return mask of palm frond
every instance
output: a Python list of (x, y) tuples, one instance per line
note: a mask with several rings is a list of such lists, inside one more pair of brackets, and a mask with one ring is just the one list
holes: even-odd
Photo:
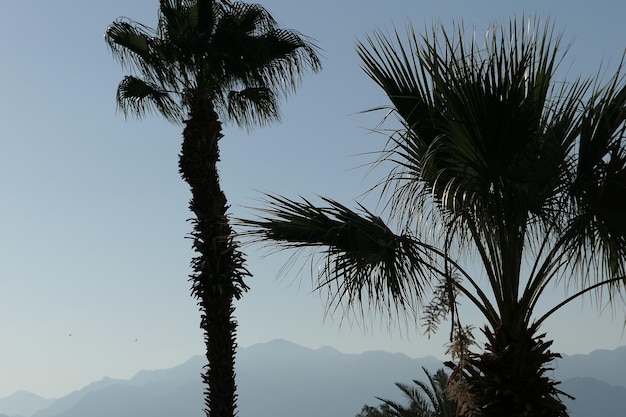
[(416, 134), (416, 140), (422, 141), (423, 147), (427, 147), (441, 132), (437, 127), (438, 111), (435, 105), (436, 98), (433, 93), (431, 84), (425, 69), (421, 64), (417, 37), (411, 26), (408, 27), (409, 39), (406, 46), (396, 30), (391, 36), (379, 31), (365, 38), (365, 42), (357, 42), (357, 52), (363, 63), (363, 68), (366, 74), (377, 84), (382, 88), (389, 98), (393, 106), (388, 108), (395, 112), (403, 122), (405, 127)]
[(239, 126), (248, 127), (254, 124), (265, 124), (270, 123), (279, 119), (277, 99), (273, 91), (267, 88), (248, 88), (238, 91), (230, 91), (228, 95), (225, 116), (235, 121)]
[(234, 2), (229, 9), (230, 13), (225, 15), (219, 22), (215, 30), (212, 47), (212, 57), (222, 62), (223, 78), (220, 82), (226, 91), (249, 88), (271, 88), (282, 95), (286, 96), (295, 90), (303, 73), (307, 70), (317, 71), (321, 69), (321, 63), (317, 53), (319, 49), (312, 41), (295, 31), (276, 27), (276, 23), (266, 10), (260, 6)]
[(120, 18), (109, 26), (105, 33), (105, 39), (114, 56), (123, 66), (131, 69), (136, 68), (143, 68), (150, 52), (149, 47), (150, 40), (154, 35), (153, 30), (146, 26), (128, 19)]
[(297, 87), (303, 72), (307, 70), (320, 71), (321, 63), (317, 53), (318, 49), (313, 42), (296, 31), (277, 28), (275, 28), (263, 34), (247, 38), (246, 47), (250, 59), (246, 62), (250, 67), (259, 69), (257, 76), (265, 83), (279, 86), (283, 94), (287, 95)]
[(258, 220), (239, 220), (246, 229), (245, 235), (260, 243), (288, 249), (315, 248), (324, 260), (313, 268), (319, 271), (318, 287), (333, 287), (331, 305), (338, 306), (344, 302), (349, 308), (371, 304), (377, 311), (415, 314), (423, 302), (425, 292), (430, 290), (432, 276), (443, 273), (437, 268), (436, 254), (426, 245), (408, 234), (396, 235), (377, 217), (362, 207), (356, 212), (330, 199), (322, 198), (327, 207), (318, 207), (305, 200), (295, 201), (279, 196), (267, 196), (266, 207), (258, 210), (260, 214)]
[(154, 82), (164, 83), (169, 82), (171, 86), (176, 82), (171, 77), (169, 67), (174, 59), (167, 50), (167, 46), (152, 28), (126, 18), (120, 18), (111, 24), (105, 33), (105, 40), (114, 57), (123, 67), (133, 71), (139, 71), (143, 77)]
[[(626, 275), (626, 222), (624, 218), (626, 206), (626, 78), (622, 72), (624, 61), (622, 61), (617, 72), (606, 85), (597, 85), (581, 117), (578, 147), (575, 150), (575, 161), (566, 192), (575, 202), (574, 212), (566, 235), (569, 239), (565, 246), (566, 257), (574, 268), (583, 278), (581, 287), (613, 277)], [(620, 291), (624, 289), (624, 284), (614, 283), (611, 288)], [(596, 273), (589, 274), (590, 269)]]
[(264, 33), (271, 30), (277, 26), (277, 22), (273, 17), (264, 7), (259, 4), (253, 4), (236, 1), (234, 2), (227, 2), (225, 5), (228, 13), (227, 20), (231, 21), (228, 25), (234, 25), (243, 33), (252, 35)]
[(131, 115), (141, 118), (148, 113), (155, 111), (164, 116), (167, 120), (178, 124), (182, 123), (182, 114), (179, 104), (173, 99), (168, 91), (164, 91), (159, 85), (138, 78), (133, 76), (126, 76), (119, 84), (117, 92), (117, 100), (118, 106), (126, 116)]
[(375, 397), (383, 403), (381, 410), (388, 408), (396, 417), (452, 417), (456, 416), (456, 401), (447, 393), (447, 389), (449, 378), (443, 369), (439, 369), (433, 376), (426, 368), (422, 367), (423, 372), (425, 373), (428, 379), (428, 384), (424, 382), (416, 380), (412, 381), (414, 385), (402, 383), (395, 383), (396, 387), (401, 390), (409, 404), (404, 404), (399, 402), (377, 397)]

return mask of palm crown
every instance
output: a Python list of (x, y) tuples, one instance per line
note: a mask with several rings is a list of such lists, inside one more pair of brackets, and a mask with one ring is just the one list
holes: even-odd
[[(528, 25), (513, 19), (507, 29), (492, 28), (481, 45), (474, 35), (468, 38), (460, 25), (452, 33), (437, 25), (430, 34), (420, 37), (410, 28), (405, 42), (396, 31), (391, 36), (379, 31), (356, 46), (365, 71), (384, 91), (392, 103), (385, 109), (398, 117), (403, 128), (393, 133), (379, 160), (393, 167), (383, 186), (397, 234), (379, 218), (362, 207), (356, 211), (327, 198), (325, 207), (272, 195), (256, 220), (243, 221), (253, 236), (287, 248), (321, 247), (325, 258), (319, 284), (328, 287), (333, 301), (356, 307), (368, 302), (383, 311), (414, 314), (434, 327), (442, 317), (451, 314), (458, 337), (466, 337), (456, 314), (459, 293), (477, 307), (486, 318), (487, 356), (476, 356), (466, 377), (474, 384), (474, 394), (485, 415), (516, 415), (530, 409), (564, 416), (565, 410), (554, 398), (559, 393), (544, 375), (544, 365), (555, 357), (536, 333), (541, 323), (562, 305), (583, 294), (607, 286), (612, 296), (623, 293), (626, 269), (626, 200), (626, 86), (620, 70), (604, 85), (596, 78), (557, 83), (557, 70), (562, 58), (561, 41), (551, 24), (540, 25), (537, 18)], [(548, 285), (563, 280), (575, 293), (539, 317), (535, 317), (535, 307)], [(489, 285), (485, 288), (472, 271), (476, 256)]]
[(244, 126), (254, 123), (266, 123), (278, 118), (277, 95), (288, 93), (294, 89), (304, 68), (319, 69), (320, 63), (314, 47), (295, 31), (279, 28), (270, 14), (261, 6), (237, 2), (198, 0), (161, 0), (159, 21), (156, 30), (127, 19), (119, 19), (106, 30), (105, 38), (114, 55), (122, 65), (138, 72), (140, 76), (127, 75), (120, 84), (117, 93), (118, 104), (124, 113), (142, 116), (149, 110), (156, 110), (170, 121), (181, 122), (192, 98), (199, 94), (212, 101), (220, 116)]
[[(482, 310), (493, 326), (506, 316), (523, 310), (527, 324), (537, 298), (545, 288), (546, 283), (563, 273), (588, 270), (591, 264), (601, 260), (590, 279), (598, 282), (608, 278), (623, 277), (626, 258), (625, 231), (619, 224), (621, 216), (615, 216), (618, 202), (601, 201), (607, 187), (624, 190), (625, 154), (623, 140), (626, 92), (618, 75), (605, 86), (590, 91), (590, 80), (559, 84), (554, 79), (559, 57), (560, 38), (552, 38), (551, 27), (544, 27), (543, 36), (522, 30), (512, 21), (510, 37), (496, 30), (491, 33), (484, 48), (445, 36), (426, 38), (422, 47), (414, 36), (409, 44), (414, 56), (393, 53), (393, 45), (378, 33), (377, 45), (369, 40), (370, 50), (362, 44), (359, 49), (367, 73), (386, 91), (406, 128), (394, 139), (384, 158), (402, 161), (389, 179), (396, 186), (392, 194), (392, 211), (409, 222), (429, 211), (444, 225), (446, 254), (455, 259), (461, 254), (452, 252), (454, 238), (462, 251), (470, 246), (462, 243), (469, 240), (480, 257), (495, 300), (495, 309), (476, 287)], [(522, 259), (530, 254), (535, 261), (526, 286), (522, 286)], [(582, 105), (586, 92), (591, 98)]]

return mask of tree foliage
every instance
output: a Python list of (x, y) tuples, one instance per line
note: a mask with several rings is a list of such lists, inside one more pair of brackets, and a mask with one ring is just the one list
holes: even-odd
[[(626, 150), (626, 86), (621, 66), (606, 82), (597, 77), (558, 79), (558, 69), (567, 52), (552, 23), (522, 17), (502, 26), (491, 27), (484, 38), (458, 24), (451, 30), (438, 25), (421, 37), (409, 26), (406, 39), (398, 32), (377, 31), (356, 46), (365, 72), (387, 95), (391, 104), (379, 108), (402, 125), (390, 135), (377, 163), (392, 169), (383, 183), (381, 196), (391, 215), (387, 223), (361, 206), (357, 212), (326, 198), (321, 208), (307, 201), (269, 195), (257, 218), (244, 221), (254, 239), (288, 249), (318, 248), (314, 262), (321, 262), (318, 285), (329, 289), (333, 302), (361, 309), (364, 304), (389, 314), (424, 319), (434, 330), (443, 318), (452, 319), (452, 342), (465, 341), (452, 350), (456, 373), (465, 379), (464, 412), (493, 416), (566, 416), (555, 382), (546, 374), (555, 356), (540, 330), (542, 323), (562, 306), (584, 294), (609, 295), (609, 301), (622, 301), (626, 277)], [(457, 314), (460, 300), (466, 300), (484, 315), (486, 344), (482, 354), (468, 352), (466, 341), (473, 339)], [(571, 294), (545, 312), (536, 308), (547, 289), (561, 283)]]
[(449, 377), (443, 369), (438, 370), (434, 375), (430, 373), (424, 368), (422, 368), (428, 379), (428, 384), (417, 380), (413, 380), (413, 385), (402, 383), (396, 383), (396, 387), (401, 390), (408, 404), (404, 404), (394, 401), (376, 397), (383, 403), (376, 407), (365, 405), (356, 417), (455, 417), (457, 409), (457, 403), (448, 392)]

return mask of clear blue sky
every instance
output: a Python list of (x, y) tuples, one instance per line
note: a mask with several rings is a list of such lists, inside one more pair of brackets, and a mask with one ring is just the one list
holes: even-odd
[[(181, 129), (155, 117), (126, 121), (114, 108), (115, 87), (124, 74), (105, 46), (102, 34), (112, 20), (122, 15), (155, 26), (158, 0), (113, 0), (93, 2), (74, 0), (25, 0), (6, 2), (0, 15), (0, 50), (2, 54), (0, 102), (0, 348), (0, 398), (22, 388), (44, 396), (62, 396), (104, 376), (128, 378), (139, 370), (174, 366), (203, 351), (198, 313), (186, 280), (190, 258), (188, 190), (176, 171)], [(324, 51), (324, 71), (306, 76), (299, 93), (283, 105), (283, 123), (249, 133), (228, 127), (222, 146), (221, 179), (235, 215), (248, 215), (245, 206), (254, 205), (260, 190), (289, 196), (323, 194), (349, 204), (379, 178), (364, 176), (365, 170), (358, 167), (372, 159), (355, 155), (380, 149), (385, 138), (368, 133), (381, 115), (362, 115), (358, 112), (385, 103), (384, 97), (360, 70), (353, 44), (375, 28), (402, 27), (410, 19), (418, 29), (438, 20), (448, 25), (453, 17), (482, 30), (488, 23), (508, 21), (515, 12), (551, 17), (568, 40), (574, 41), (567, 63), (572, 75), (594, 73), (600, 61), (614, 69), (626, 45), (623, 21), (626, 5), (622, 0), (589, 1), (331, 0), (307, 1), (269, 0), (261, 2), (283, 26), (293, 28), (317, 40)], [(366, 331), (324, 316), (324, 301), (311, 292), (309, 278), (276, 280), (282, 260), (262, 257), (263, 251), (248, 249), (248, 265), (255, 278), (249, 281), (252, 289), (238, 305), (239, 344), (245, 346), (281, 337), (312, 348), (329, 345), (347, 353), (381, 349), (417, 357), (432, 355), (442, 358), (445, 334), (429, 340), (410, 329), (403, 336), (371, 322)], [(555, 350), (570, 354), (626, 344), (622, 334), (623, 314), (600, 314), (587, 303), (571, 306), (546, 323), (545, 329), (555, 340)]]

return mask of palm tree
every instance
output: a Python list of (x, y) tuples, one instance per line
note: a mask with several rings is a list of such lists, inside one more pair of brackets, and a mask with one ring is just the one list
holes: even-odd
[(414, 386), (403, 383), (396, 383), (396, 385), (402, 392), (405, 398), (409, 400), (409, 405), (404, 405), (398, 402), (386, 399), (377, 398), (384, 403), (377, 408), (369, 406), (364, 406), (361, 412), (357, 417), (454, 417), (456, 414), (457, 406), (456, 401), (451, 398), (447, 392), (449, 378), (443, 369), (438, 370), (434, 375), (430, 374), (425, 368), (422, 368), (428, 379), (429, 385), (421, 381), (413, 380)]
[(137, 74), (124, 77), (117, 90), (117, 103), (125, 115), (143, 116), (155, 110), (168, 120), (184, 126), (182, 148), (179, 161), (180, 174), (191, 188), (190, 210), (194, 213), (192, 240), (197, 255), (192, 262), (192, 294), (198, 301), (204, 335), (208, 365), (204, 373), (206, 413), (214, 417), (231, 417), (235, 415), (236, 404), (234, 363), (236, 346), (236, 323), (233, 317), (233, 299), (239, 299), (248, 288), (244, 280), (249, 275), (233, 235), (227, 213), (228, 203), (220, 186), (217, 165), (219, 158), (219, 142), (222, 138), (222, 119), (247, 127), (278, 120), (278, 99), (294, 90), (304, 70), (308, 68), (316, 71), (321, 67), (315, 46), (297, 32), (279, 28), (269, 13), (261, 6), (237, 2), (202, 0), (161, 0), (157, 30), (128, 19), (119, 19), (109, 26), (105, 34), (107, 44), (122, 66)]
[[(345, 305), (363, 313), (364, 304), (393, 317), (420, 318), (433, 328), (445, 316), (452, 322), (454, 379), (462, 413), (489, 416), (567, 416), (557, 385), (546, 372), (556, 356), (540, 330), (545, 320), (570, 301), (587, 294), (620, 302), (626, 278), (626, 87), (620, 67), (606, 83), (598, 76), (567, 81), (555, 79), (565, 53), (553, 24), (512, 19), (508, 26), (491, 28), (485, 38), (464, 32), (462, 24), (449, 31), (437, 24), (429, 34), (419, 37), (410, 26), (406, 42), (397, 31), (391, 34), (378, 31), (356, 46), (366, 73), (385, 92), (392, 104), (381, 108), (402, 123), (391, 135), (377, 162), (392, 166), (389, 176), (382, 182), (382, 195), (390, 214), (389, 225), (362, 206), (355, 211), (329, 198), (319, 207), (309, 202), (270, 194), (256, 219), (243, 221), (253, 238), (289, 249), (313, 248), (320, 288), (327, 288), (333, 306)], [(469, 352), (470, 326), (461, 326), (457, 306), (466, 299), (484, 315), (486, 344), (481, 354)], [(561, 284), (571, 292), (566, 299), (545, 312), (536, 307), (550, 285)]]

